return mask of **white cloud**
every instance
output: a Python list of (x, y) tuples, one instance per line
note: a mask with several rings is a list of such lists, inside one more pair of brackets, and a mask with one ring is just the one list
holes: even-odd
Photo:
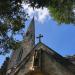
[(29, 4), (23, 4), (23, 6), (26, 12), (29, 14), (30, 18), (32, 18), (34, 14), (36, 20), (42, 23), (44, 23), (45, 19), (48, 18), (50, 19), (50, 17), (49, 14), (50, 16), (48, 9), (46, 8), (41, 9), (43, 8), (41, 8), (32, 10), (34, 9), (31, 7), (29, 7)]
[(49, 16), (49, 13), (47, 8), (43, 8), (42, 10), (41, 8), (36, 10), (37, 12), (38, 18), (37, 16), (38, 21), (44, 22), (45, 19), (47, 19), (45, 18)]

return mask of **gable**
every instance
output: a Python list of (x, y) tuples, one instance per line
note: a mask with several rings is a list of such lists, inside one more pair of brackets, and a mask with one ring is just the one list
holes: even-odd
[[(35, 47), (34, 49), (37, 50), (41, 50), (46, 53), (46, 54), (50, 59), (52, 56), (53, 61), (54, 60), (63, 66), (67, 69), (73, 72), (74, 74), (75, 72), (75, 65), (71, 63), (68, 59), (66, 59), (62, 56), (50, 48), (44, 44), (42, 43), (38, 43)], [(43, 57), (44, 57), (44, 56), (43, 55)]]
[[(32, 62), (33, 57), (32, 59), (33, 55), (34, 57), (35, 51), (39, 52), (39, 59), (36, 60), (38, 60), (40, 64), (39, 68), (41, 69), (39, 70), (43, 70), (41, 71), (47, 75), (74, 75), (75, 71), (75, 66), (70, 62), (56, 52), (54, 51), (53, 50), (42, 43), (38, 43), (31, 51), (23, 60), (18, 66), (16, 69), (16, 71), (14, 75), (26, 75), (24, 74), (30, 72), (30, 66), (33, 65)], [(25, 68), (22, 68), (23, 67)]]
[(44, 74), (51, 75), (73, 75), (73, 74), (70, 69), (67, 68), (67, 67), (55, 60), (53, 56), (51, 56), (44, 51), (42, 51), (42, 58), (41, 62), (42, 60), (41, 64), (42, 62), (41, 67), (42, 71), (46, 73)]

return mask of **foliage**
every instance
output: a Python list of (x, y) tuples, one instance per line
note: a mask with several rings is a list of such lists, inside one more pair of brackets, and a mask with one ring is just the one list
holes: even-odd
[(49, 9), (51, 16), (52, 14), (53, 19), (57, 21), (59, 23), (67, 23), (65, 24), (71, 23), (75, 24), (75, 12), (72, 11), (75, 9), (75, 0), (29, 0), (30, 5), (34, 8), (35, 6), (36, 8), (43, 7), (47, 7)]
[[(20, 31), (21, 33), (21, 31), (25, 26), (25, 22), (27, 19), (27, 15), (24, 10), (22, 6), (22, 1), (20, 0), (0, 0), (0, 54), (4, 53), (2, 52), (6, 52), (10, 49), (13, 49), (14, 50), (18, 48), (20, 44), (19, 42), (14, 40), (13, 35), (15, 35), (19, 33)], [(8, 35), (11, 34), (11, 36)]]
[(6, 75), (7, 68), (9, 61), (9, 57), (6, 57), (6, 59), (3, 64), (1, 68), (1, 75)]
[(59, 0), (61, 1), (55, 0), (55, 3), (53, 0), (52, 2), (49, 6), (48, 9), (49, 9), (51, 14), (55, 20), (59, 23), (64, 23), (68, 24), (71, 23), (75, 24), (75, 12), (74, 14), (73, 9), (74, 1), (72, 0), (65, 0), (67, 1), (63, 0)]

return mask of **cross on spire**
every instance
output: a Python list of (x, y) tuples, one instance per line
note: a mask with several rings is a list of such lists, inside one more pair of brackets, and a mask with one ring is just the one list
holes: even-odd
[(44, 36), (41, 34), (40, 33), (38, 37), (35, 38), (39, 39), (39, 42), (41, 42), (41, 38)]

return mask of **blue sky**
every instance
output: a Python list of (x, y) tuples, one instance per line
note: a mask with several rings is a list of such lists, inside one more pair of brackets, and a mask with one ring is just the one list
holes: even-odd
[[(29, 20), (26, 22), (26, 25), (25, 32), (30, 22), (32, 17), (33, 17), (34, 14), (35, 18), (35, 31), (36, 29), (35, 34), (37, 37), (40, 33), (41, 34), (45, 37), (42, 38), (42, 42), (57, 52), (63, 56), (70, 55), (71, 55), (75, 54), (75, 26), (72, 24), (62, 24), (60, 25), (55, 21), (53, 19), (50, 15), (47, 9), (46, 8), (42, 10), (42, 9), (37, 10), (37, 8), (34, 12), (32, 8), (27, 9), (29, 8), (26, 6), (25, 7), (25, 11), (26, 9), (28, 13), (29, 11), (29, 16), (31, 16)], [(8, 56), (10, 55), (5, 55), (5, 56), (1, 55), (0, 58), (0, 66), (2, 64), (6, 56)], [(36, 44), (38, 42), (37, 38), (36, 40)], [(17, 36), (17, 39), (21, 39), (21, 37), (18, 38)], [(41, 11), (41, 13), (38, 12)]]
[[(35, 20), (35, 30), (36, 30), (35, 34), (37, 37), (40, 33), (45, 37), (42, 38), (42, 42), (46, 44), (48, 46), (62, 55), (62, 56), (71, 55), (75, 54), (75, 26), (71, 24), (63, 24), (59, 25), (56, 21), (53, 20), (48, 18), (49, 17), (46, 17), (44, 22), (42, 23), (39, 22)], [(36, 40), (36, 44), (38, 42), (37, 38)]]
[(56, 22), (50, 19), (49, 21), (46, 17), (45, 23), (44, 21), (44, 24), (39, 25), (41, 24), (37, 22), (36, 25), (36, 35), (40, 34), (39, 33), (43, 34), (44, 38), (43, 36), (42, 42), (43, 42), (51, 48), (59, 53), (64, 56), (68, 55), (72, 55), (75, 54), (75, 26), (70, 24), (68, 25), (63, 24), (59, 26)]

